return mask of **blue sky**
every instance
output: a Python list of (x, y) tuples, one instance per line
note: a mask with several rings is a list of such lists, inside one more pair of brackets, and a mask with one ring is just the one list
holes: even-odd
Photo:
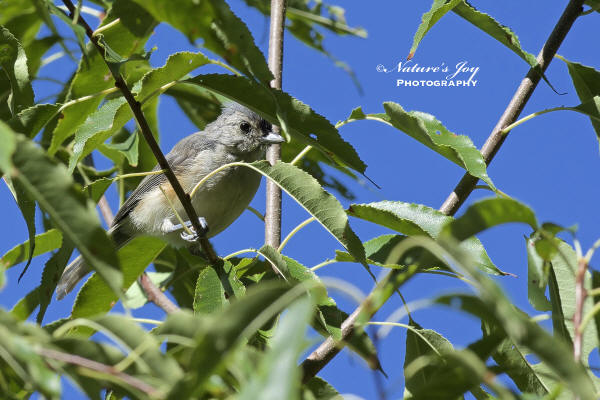
[[(353, 68), (364, 90), (363, 96), (357, 91), (348, 75), (322, 56), (287, 34), (285, 43), (283, 89), (306, 103), (333, 122), (345, 119), (354, 107), (361, 106), (365, 112), (383, 112), (383, 101), (395, 101), (407, 109), (432, 113), (453, 133), (469, 135), (477, 147), (481, 147), (529, 67), (524, 61), (490, 37), (454, 14), (447, 15), (426, 35), (412, 62), (423, 66), (447, 65), (452, 69), (459, 61), (478, 68), (476, 87), (396, 87), (396, 79), (429, 79), (440, 76), (432, 73), (384, 73), (376, 71), (379, 64), (392, 68), (407, 57), (420, 17), (430, 7), (430, 2), (369, 2), (350, 0), (343, 2), (349, 24), (364, 27), (368, 32), (368, 39), (326, 35), (325, 47)], [(588, 118), (581, 115), (563, 111), (544, 115), (524, 124), (513, 131), (487, 171), (498, 188), (532, 207), (541, 221), (551, 221), (566, 226), (578, 224), (577, 236), (585, 250), (600, 236), (598, 202), (600, 195), (598, 143)], [(373, 121), (360, 121), (341, 128), (341, 135), (354, 146), (368, 166), (367, 173), (382, 189), (366, 183), (361, 185), (334, 172), (357, 196), (356, 203), (365, 203), (387, 199), (418, 203), (438, 208), (463, 174), (463, 170), (399, 131)], [(501, 2), (475, 1), (471, 3), (514, 30), (525, 50), (537, 54), (565, 6), (565, 2), (505, 0)], [(523, 225), (506, 225), (480, 235), (491, 259), (502, 269), (518, 276), (497, 278), (516, 305), (533, 315), (537, 314), (527, 303), (527, 269), (524, 236), (531, 232)], [(373, 375), (359, 358), (344, 350), (320, 374), (342, 393), (351, 393), (367, 399), (376, 397)], [(424, 327), (437, 330), (459, 348), (481, 337), (479, 323), (470, 317), (440, 308), (428, 308), (414, 312), (415, 319)], [(546, 73), (560, 95), (542, 82), (525, 108), (523, 115), (550, 107), (575, 105), (579, 102), (564, 63), (555, 59)], [(283, 251), (309, 267), (333, 256), (339, 245), (316, 223), (300, 231)], [(589, 44), (599, 33), (598, 13), (578, 19), (558, 53), (567, 58), (600, 69), (600, 54)], [(402, 397), (405, 331), (397, 328), (379, 344), (382, 365), (390, 377), (382, 383), (392, 399)], [(232, 226), (212, 240), (221, 256), (247, 247), (261, 247), (264, 227), (251, 213), (245, 213)], [(165, 153), (181, 138), (196, 130), (171, 99), (163, 95), (160, 106), (161, 145)], [(26, 226), (5, 185), (0, 185), (0, 200), (4, 222), (0, 230), (0, 253), (27, 239)], [(443, 293), (469, 290), (457, 280), (427, 275), (414, 278), (402, 291), (409, 303)], [(22, 268), (13, 268), (7, 273), (8, 284), (0, 295), (0, 304), (7, 309), (38, 284), (46, 256), (36, 257), (20, 285), (15, 281)], [(157, 47), (150, 60), (153, 66), (161, 66), (170, 53), (194, 49), (185, 37), (167, 26), (160, 25), (146, 47)], [(231, 7), (249, 26), (259, 46), (266, 54), (269, 20), (239, 0), (229, 0)], [(373, 283), (360, 265), (340, 263), (319, 269), (319, 276), (345, 279), (367, 294)], [(284, 198), (283, 235), (308, 216), (289, 198)], [(64, 300), (50, 304), (45, 323), (68, 315), (74, 298), (72, 294)], [(65, 58), (44, 67), (41, 76), (65, 77), (74, 67)], [(353, 219), (351, 224), (363, 241), (388, 231), (383, 228)], [(373, 320), (384, 320), (401, 305), (398, 298), (392, 298)], [(162, 318), (164, 313), (151, 304), (133, 313), (139, 316)], [(56, 87), (39, 81), (35, 87), (37, 100), (53, 93)], [(340, 306), (350, 313), (356, 305), (343, 294), (332, 292)], [(264, 183), (251, 205), (264, 211)], [(76, 399), (82, 395), (75, 389), (67, 386), (65, 397)], [(477, 190), (468, 202), (489, 196), (490, 192)], [(111, 188), (108, 198), (114, 210), (118, 206), (115, 191)]]

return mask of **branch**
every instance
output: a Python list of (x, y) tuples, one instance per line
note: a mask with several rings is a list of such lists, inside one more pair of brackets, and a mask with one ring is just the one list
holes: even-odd
[[(268, 64), (274, 78), (271, 82), (271, 87), (281, 90), (282, 84), (283, 44), (285, 22), (286, 0), (271, 0), (271, 18), (269, 40), (269, 45)], [(281, 190), (272, 180), (267, 180), (266, 185), (265, 237), (265, 243), (275, 248), (279, 247), (281, 239)], [(279, 144), (271, 144), (267, 150), (266, 158), (272, 165), (281, 159), (281, 148)], [(273, 127), (274, 133), (279, 133), (280, 127)]]
[[(115, 80), (115, 85), (122, 93), (133, 113), (141, 132), (152, 151), (165, 175), (182, 205), (190, 221), (196, 232), (201, 233), (203, 230), (198, 220), (198, 217), (191, 203), (190, 197), (185, 192), (167, 161), (152, 133), (148, 123), (141, 109), (141, 104), (137, 101), (120, 74), (114, 72), (109, 68)], [(216, 266), (221, 264), (221, 263), (208, 239), (203, 235), (197, 238), (203, 251), (206, 255), (210, 263)], [(99, 44), (98, 40), (99, 36), (94, 36), (93, 31), (81, 15), (76, 22), (84, 28), (88, 37), (98, 51), (105, 62), (105, 49)], [(71, 19), (75, 13), (75, 8), (71, 0), (63, 0), (63, 4), (69, 9)]]
[(139, 284), (141, 285), (149, 301), (153, 303), (162, 309), (168, 314), (178, 311), (180, 308), (175, 304), (153, 283), (144, 271), (138, 279)]
[[(489, 164), (504, 142), (507, 136), (501, 130), (516, 121), (556, 53), (559, 47), (582, 10), (584, 0), (571, 0), (564, 11), (537, 57), (538, 65), (531, 68), (526, 76), (522, 81), (502, 115), (480, 151), (487, 165)], [(444, 202), (439, 210), (445, 214), (453, 216), (474, 189), (479, 180), (466, 172), (453, 191)]]
[[(553, 29), (537, 58), (538, 65), (531, 68), (521, 83), (503, 114), (481, 150), (483, 157), (488, 165), (507, 137), (499, 131), (514, 122), (518, 117), (540, 80), (542, 76), (574, 22), (581, 12), (584, 0), (571, 0)], [(373, 291), (367, 298), (342, 324), (342, 339), (338, 342), (329, 337), (312, 353), (301, 364), (304, 382), (315, 376), (325, 365), (339, 353), (354, 332), (355, 321), (364, 308), (370, 317), (379, 309), (373, 307), (371, 303)], [(454, 215), (458, 209), (474, 189), (478, 179), (466, 173), (439, 210), (448, 215)], [(390, 281), (394, 280), (395, 271), (391, 271), (384, 279)]]
[(103, 373), (110, 375), (143, 392), (150, 396), (154, 397), (158, 395), (158, 390), (146, 383), (132, 376), (119, 371), (112, 366), (103, 364), (96, 361), (92, 360), (76, 355), (61, 352), (49, 349), (38, 349), (37, 353), (43, 357), (82, 367), (91, 370)]

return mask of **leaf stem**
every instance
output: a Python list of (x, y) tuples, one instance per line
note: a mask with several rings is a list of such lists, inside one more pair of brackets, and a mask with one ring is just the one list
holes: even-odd
[(286, 237), (282, 242), (278, 248), (279, 249), (277, 249), (280, 253), (282, 250), (292, 237), (297, 233), (304, 227), (312, 222), (316, 220), (316, 218), (314, 217), (310, 217), (295, 227)]
[(94, 31), (92, 35), (95, 36), (111, 28), (119, 23), (120, 23), (120, 18), (118, 18), (103, 26), (101, 26)]
[(326, 266), (337, 262), (337, 260), (333, 259), (328, 259), (310, 268), (310, 270), (314, 272), (315, 271), (321, 268)]
[(302, 151), (298, 153), (294, 159), (292, 160), (290, 164), (295, 165), (300, 162), (313, 147), (311, 145), (307, 145)]
[(264, 215), (262, 215), (259, 211), (254, 208), (248, 205), (247, 210), (251, 212), (255, 215), (263, 222), (265, 221)]

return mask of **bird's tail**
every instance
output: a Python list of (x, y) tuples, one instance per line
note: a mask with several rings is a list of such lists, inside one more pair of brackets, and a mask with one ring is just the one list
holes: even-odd
[(65, 269), (57, 285), (56, 291), (57, 295), (57, 299), (60, 300), (66, 296), (77, 284), (82, 278), (90, 272), (90, 269), (85, 262), (81, 256), (79, 256), (69, 264)]

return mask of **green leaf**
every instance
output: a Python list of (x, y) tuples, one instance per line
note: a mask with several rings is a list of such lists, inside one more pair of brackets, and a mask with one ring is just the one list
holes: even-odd
[(360, 240), (351, 229), (344, 209), (336, 198), (322, 189), (316, 180), (305, 172), (290, 164), (279, 162), (272, 166), (266, 161), (258, 161), (253, 163), (245, 165), (268, 177), (307, 211), (358, 260), (361, 262), (365, 261), (364, 249)]
[(62, 39), (58, 36), (53, 35), (37, 39), (25, 46), (25, 51), (27, 56), (29, 75), (35, 77), (41, 65), (42, 60), (42, 56), (54, 45)]
[[(167, 245), (161, 240), (154, 237), (141, 236), (133, 239), (118, 250), (118, 258), (123, 270), (123, 288), (129, 288), (144, 270), (158, 255)], [(95, 274), (85, 283), (76, 298), (71, 314), (71, 318), (88, 317), (108, 312), (119, 298), (116, 294), (107, 289), (107, 285)]]
[(14, 177), (23, 187), (31, 198), (36, 200), (42, 210), (49, 215), (55, 227), (61, 230), (64, 236), (74, 243), (89, 266), (98, 272), (113, 291), (118, 293), (121, 288), (122, 276), (114, 250), (114, 245), (101, 227), (94, 205), (85, 198), (79, 188), (68, 174), (63, 165), (58, 165), (48, 158), (42, 150), (30, 141), (19, 135), (17, 139), (17, 150), (13, 157), (14, 168), (16, 173)]
[(210, 314), (222, 310), (229, 302), (227, 298), (227, 293), (233, 293), (237, 297), (242, 297), (245, 293), (245, 287), (238, 278), (232, 265), (229, 261), (225, 261), (221, 272), (212, 267), (204, 268), (199, 274), (196, 285), (193, 308), (195, 313)]
[[(558, 57), (566, 63), (577, 94), (582, 103), (588, 103), (596, 96), (600, 96), (600, 72), (592, 67), (578, 63), (569, 61), (561, 57)], [(590, 118), (593, 127), (599, 140), (600, 140), (600, 121), (594, 118)], [(598, 109), (596, 108), (595, 113), (598, 114)]]
[[(311, 288), (310, 293), (313, 300), (317, 305), (317, 315), (313, 322), (313, 326), (318, 332), (324, 336), (330, 335), (336, 340), (341, 340), (341, 326), (343, 322), (348, 316), (348, 314), (339, 309), (334, 300), (328, 297), (326, 288), (315, 273), (297, 261), (284, 255), (283, 258), (288, 268), (290, 279), (299, 283), (303, 282), (310, 283)], [(381, 365), (377, 355), (377, 351), (368, 334), (363, 330), (357, 330), (348, 341), (347, 345), (353, 351), (363, 358), (372, 369), (381, 369)]]
[[(120, 22), (103, 33), (105, 41), (110, 44), (113, 50), (125, 57), (129, 57), (143, 49), (145, 43), (154, 29), (156, 22), (145, 10), (130, 0), (120, 0), (111, 7), (106, 17), (102, 20), (100, 27), (104, 26), (119, 18)], [(78, 69), (70, 85), (67, 100), (71, 100), (95, 94), (114, 86), (114, 80), (102, 58), (94, 46), (89, 45), (86, 50), (86, 57), (80, 61)], [(83, 123), (90, 114), (96, 110), (103, 100), (103, 96), (98, 96), (79, 102), (65, 109), (54, 130), (51, 144), (48, 150), (50, 154), (54, 154), (65, 140), (76, 132), (77, 128)]]
[(0, 147), (0, 174), (5, 174), (10, 175), (12, 171), (12, 156), (16, 148), (16, 143), (15, 139), (14, 134), (10, 128), (4, 122), (0, 121), (0, 142), (3, 144)]
[(405, 386), (405, 399), (413, 396), (407, 396), (406, 392), (411, 393), (417, 389), (426, 386), (436, 379), (435, 368), (431, 366), (423, 368), (411, 375), (407, 377), (407, 370), (410, 371), (410, 365), (421, 357), (428, 356), (441, 359), (442, 355), (453, 351), (453, 346), (448, 340), (438, 333), (433, 330), (423, 328), (411, 319), (410, 322), (411, 329), (408, 329), (406, 335), (406, 350), (404, 362)]
[[(135, 362), (143, 362), (150, 371), (153, 376), (168, 384), (169, 387), (183, 376), (183, 372), (173, 358), (162, 353), (160, 347), (160, 343), (155, 336), (147, 332), (136, 323), (124, 316), (116, 315), (104, 315), (93, 320), (95, 322), (109, 331), (127, 347), (134, 351), (139, 351), (136, 358), (140, 360)], [(138, 350), (143, 348), (143, 352)]]
[(365, 115), (360, 108), (353, 111), (348, 121), (368, 118), (388, 124), (404, 132), (411, 137), (465, 169), (469, 174), (482, 180), (495, 190), (495, 186), (487, 174), (486, 165), (482, 155), (468, 136), (457, 135), (450, 131), (437, 119), (433, 115), (417, 111), (406, 112), (399, 104), (392, 102), (383, 102), (385, 113)]
[[(555, 275), (555, 280), (558, 291), (552, 294), (558, 296), (556, 300), (560, 302), (561, 311), (552, 313), (553, 320), (563, 320), (569, 336), (572, 342), (574, 335), (574, 330), (573, 317), (576, 307), (575, 303), (576, 279), (577, 269), (578, 263), (576, 254), (572, 247), (564, 242), (558, 241), (558, 251), (551, 261), (552, 269)], [(588, 356), (597, 346), (597, 340), (598, 336), (595, 324), (589, 324), (583, 333), (582, 363), (585, 367), (589, 365)], [(588, 296), (584, 302), (583, 311), (583, 315), (589, 313), (594, 305), (593, 299)], [(588, 270), (585, 276), (584, 285), (585, 290), (590, 290), (592, 285), (591, 279), (591, 275)]]
[(313, 377), (307, 382), (303, 385), (302, 390), (302, 400), (342, 400), (343, 398), (336, 389), (327, 382), (321, 378), (317, 377)]
[(518, 222), (527, 224), (534, 230), (538, 230), (538, 224), (535, 215), (531, 209), (523, 204), (515, 200), (507, 198), (489, 198), (473, 203), (463, 215), (455, 219), (444, 227), (442, 234), (451, 236), (460, 241), (464, 240), (489, 228), (502, 224)]
[(18, 113), (14, 119), (10, 121), (13, 129), (24, 134), (30, 138), (34, 138), (40, 130), (54, 118), (58, 113), (61, 107), (61, 104), (38, 104), (27, 108)]
[(0, 65), (10, 83), (11, 93), (8, 98), (9, 109), (14, 116), (22, 110), (33, 105), (34, 101), (34, 95), (29, 76), (27, 64), (27, 59), (25, 51), (17, 39), (4, 27), (0, 26)]
[(336, 128), (325, 118), (314, 111), (303, 103), (284, 92), (260, 85), (246, 78), (227, 75), (209, 74), (207, 75), (200, 75), (186, 81), (203, 87), (245, 106), (259, 114), (275, 125), (285, 125), (284, 130), (300, 142), (314, 147), (339, 164), (346, 165), (363, 174), (366, 166), (352, 146), (341, 138)]
[(289, 275), (289, 272), (286, 260), (285, 259), (278, 250), (269, 245), (263, 245), (259, 251), (271, 265), (271, 267), (276, 269), (277, 273), (285, 279), (287, 279)]
[(429, 11), (424, 14), (421, 19), (421, 22), (413, 38), (413, 43), (407, 58), (408, 60), (412, 59), (418, 46), (426, 34), (444, 15), (455, 7), (461, 0), (452, 0), (447, 2), (446, 0), (434, 0)]
[[(526, 358), (527, 353), (519, 346), (515, 345), (510, 339), (505, 339), (495, 350), (492, 354), (494, 360), (500, 368), (502, 372), (505, 372), (523, 393), (534, 393), (540, 395), (544, 395), (549, 393), (550, 389), (547, 385), (547, 378), (537, 368), (543, 365), (542, 363), (535, 365), (530, 364)], [(482, 329), (487, 330), (486, 335), (492, 334), (496, 334), (497, 327), (491, 327), (483, 324)]]
[(536, 252), (534, 242), (530, 239), (526, 239), (526, 245), (528, 264), (528, 299), (531, 305), (538, 311), (548, 311), (552, 309), (552, 306), (546, 297), (545, 293), (548, 282), (548, 268), (544, 261)]
[(25, 321), (35, 310), (39, 304), (39, 287), (37, 287), (31, 291), (17, 302), (10, 312), (12, 316), (16, 319), (20, 321)]
[[(69, 170), (73, 171), (80, 160), (89, 154), (119, 130), (133, 117), (133, 113), (123, 96), (106, 101), (100, 109), (91, 114), (85, 122), (76, 132), (72, 155), (69, 162)], [(163, 87), (175, 82), (197, 68), (208, 63), (208, 59), (202, 53), (181, 52), (170, 56), (163, 67), (154, 69), (145, 74), (139, 86), (134, 87), (133, 91), (137, 93), (137, 100), (151, 107), (152, 103), (144, 102), (152, 96), (159, 94), (165, 90)], [(147, 107), (142, 107), (143, 112)]]
[(222, 106), (226, 99), (196, 85), (185, 83), (180, 83), (166, 90), (165, 94), (173, 97), (189, 119), (199, 130), (203, 130), (206, 125), (214, 120), (220, 115)]
[(167, 3), (159, 0), (134, 0), (142, 7), (154, 16), (156, 20), (167, 23), (183, 33), (192, 42), (199, 38), (203, 39), (202, 46), (219, 55), (230, 64), (248, 76), (256, 79), (264, 84), (268, 85), (272, 78), (270, 71), (263, 55), (256, 45), (250, 32), (244, 22), (235, 15), (226, 3), (218, 0), (210, 0), (199, 2), (190, 2), (186, 0), (173, 0)]
[(507, 47), (534, 68), (537, 64), (536, 56), (522, 49), (517, 36), (511, 29), (501, 24), (489, 15), (481, 12), (476, 9), (466, 1), (464, 0), (455, 6), (452, 11), (469, 22), (495, 39)]
[[(454, 219), (426, 206), (401, 202), (383, 201), (369, 204), (352, 204), (347, 211), (349, 215), (381, 225), (409, 236), (424, 236), (436, 239), (440, 237), (443, 227)], [(488, 273), (499, 275), (505, 274), (493, 264), (480, 241), (476, 238), (471, 238), (460, 244), (461, 249), (468, 252), (476, 261), (478, 268)]]
[(45, 264), (42, 274), (39, 289), (39, 300), (40, 308), (36, 318), (37, 323), (41, 325), (45, 314), (54, 293), (59, 280), (73, 252), (74, 248), (73, 244), (69, 241), (66, 243), (62, 244), (60, 250), (54, 254), (52, 256)]
[(294, 400), (298, 399), (301, 375), (297, 364), (299, 355), (306, 345), (305, 331), (313, 310), (313, 303), (307, 298), (299, 300), (290, 306), (289, 311), (281, 318), (273, 338), (270, 343), (270, 348), (263, 357), (251, 379), (240, 391), (239, 398), (245, 400), (263, 399), (268, 400), (287, 399)]
[(137, 166), (138, 162), (139, 152), (139, 136), (137, 131), (132, 134), (124, 141), (119, 143), (115, 143), (105, 144), (106, 147), (112, 150), (117, 151), (124, 155), (128, 161), (131, 166)]
[(254, 334), (257, 330), (291, 303), (303, 295), (303, 291), (288, 287), (279, 282), (270, 282), (255, 286), (242, 298), (235, 301), (218, 313), (208, 315), (194, 316), (186, 312), (181, 312), (170, 314), (162, 325), (154, 331), (160, 335), (177, 335), (192, 338), (197, 343), (193, 349), (185, 349), (185, 360), (181, 360), (187, 367), (188, 375), (169, 394), (168, 398), (194, 398), (203, 388), (205, 380), (221, 365), (224, 358), (234, 349), (234, 345), (240, 340)]
[(10, 360), (9, 367), (15, 371), (15, 367), (20, 371), (19, 376), (23, 381), (23, 386), (28, 390), (38, 391), (47, 398), (55, 400), (60, 399), (61, 393), (60, 376), (50, 369), (50, 368), (36, 351), (39, 344), (35, 343), (31, 343), (24, 337), (13, 332), (6, 326), (3, 323), (0, 327), (0, 346), (3, 350), (3, 357), (4, 361)]

